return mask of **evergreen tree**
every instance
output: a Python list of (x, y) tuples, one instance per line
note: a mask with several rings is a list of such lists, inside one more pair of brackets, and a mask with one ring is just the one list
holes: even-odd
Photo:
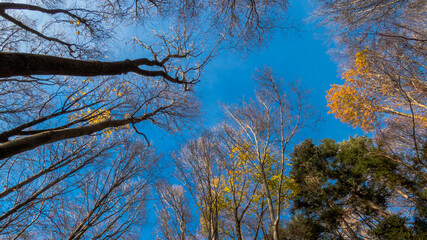
[[(310, 140), (306, 140), (294, 148), (294, 152), (291, 156), (293, 167), (291, 173), (294, 177), (301, 190), (296, 196), (292, 211), (297, 216), (287, 223), (285, 230), (291, 236), (296, 236), (292, 229), (298, 230), (296, 239), (316, 239), (320, 238), (333, 239), (362, 239), (366, 238), (393, 239), (412, 239), (425, 236), (425, 218), (422, 192), (418, 182), (408, 180), (405, 175), (398, 172), (398, 165), (380, 148), (374, 145), (371, 139), (364, 137), (355, 137), (341, 143), (337, 143), (330, 139), (325, 139), (317, 146)], [(409, 218), (401, 217), (397, 209), (404, 210), (409, 210), (403, 201), (400, 205), (396, 204), (397, 198), (396, 191), (403, 187), (402, 182), (419, 194), (412, 196), (417, 204), (411, 205), (416, 208), (411, 213)], [(286, 237), (282, 239), (294, 239), (294, 237)], [(291, 228), (297, 224), (298, 228)]]

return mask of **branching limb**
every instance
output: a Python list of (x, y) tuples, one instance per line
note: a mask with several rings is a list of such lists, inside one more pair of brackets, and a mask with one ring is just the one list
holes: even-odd
[(104, 130), (105, 129), (113, 127), (120, 127), (129, 124), (133, 122), (135, 123), (144, 121), (157, 114), (162, 112), (172, 106), (168, 105), (169, 106), (160, 107), (151, 112), (138, 117), (132, 118), (127, 118), (119, 120), (109, 120), (105, 121), (95, 124), (87, 126), (83, 126), (69, 129), (62, 129), (50, 131), (46, 131), (26, 137), (21, 138), (9, 141), (5, 143), (0, 144), (0, 159), (2, 159), (10, 157), (25, 151), (28, 151), (43, 145), (67, 139), (80, 137)]

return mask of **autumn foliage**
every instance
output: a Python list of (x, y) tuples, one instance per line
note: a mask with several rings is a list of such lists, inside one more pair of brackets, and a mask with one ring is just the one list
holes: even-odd
[[(394, 117), (406, 119), (411, 118), (422, 126), (427, 126), (427, 110), (426, 105), (418, 101), (419, 95), (418, 92), (422, 89), (417, 89), (411, 85), (409, 81), (404, 79), (396, 80), (395, 77), (381, 72), (375, 64), (376, 54), (367, 47), (355, 55), (353, 67), (343, 73), (342, 77), (345, 81), (343, 85), (333, 84), (331, 89), (327, 93), (326, 98), (330, 109), (329, 113), (333, 114), (342, 121), (350, 124), (354, 127), (359, 127), (366, 131), (372, 131), (380, 124), (384, 117), (390, 115)], [(417, 97), (411, 96), (416, 94), (418, 95)]]
[(354, 127), (360, 126), (363, 130), (370, 131), (377, 120), (380, 109), (378, 99), (369, 92), (366, 85), (363, 84), (363, 77), (367, 77), (371, 76), (369, 66), (366, 59), (366, 54), (369, 50), (367, 49), (356, 54), (355, 62), (353, 68), (345, 72), (342, 77), (345, 81), (344, 85), (333, 84), (331, 89), (327, 93), (328, 106), (330, 109), (329, 113), (335, 114), (336, 117), (350, 124)]

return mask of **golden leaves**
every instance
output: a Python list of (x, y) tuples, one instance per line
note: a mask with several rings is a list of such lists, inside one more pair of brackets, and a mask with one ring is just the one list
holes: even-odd
[(80, 110), (80, 112), (76, 113), (70, 117), (70, 121), (76, 120), (81, 118), (85, 118), (87, 119), (89, 124), (91, 125), (99, 123), (107, 120), (112, 119), (111, 114), (112, 113), (108, 110), (105, 110), (105, 108), (99, 109), (94, 110), (96, 111), (92, 111), (91, 108), (87, 108), (86, 110)]
[[(78, 89), (74, 90), (72, 94), (66, 96), (66, 100), (68, 105), (75, 109), (73, 113), (68, 116), (68, 120), (72, 123), (78, 125), (84, 124), (93, 125), (106, 121), (114, 119), (114, 116), (127, 119), (132, 116), (128, 113), (119, 111), (115, 111), (114, 114), (109, 110), (115, 107), (107, 103), (113, 99), (119, 101), (123, 99), (125, 95), (131, 92), (128, 81), (123, 81), (111, 82), (109, 78), (103, 76), (99, 78), (86, 78), (81, 80), (81, 85)], [(129, 123), (120, 127), (107, 128), (102, 131), (103, 135), (108, 137), (115, 131), (122, 128), (126, 129), (130, 128)], [(92, 101), (96, 98), (97, 104), (88, 104), (88, 101)], [(73, 88), (70, 84), (68, 88), (72, 89)]]
[[(248, 182), (253, 183), (259, 186), (264, 184), (262, 172), (260, 164), (255, 152), (253, 152), (248, 142), (244, 142), (239, 144), (235, 144), (231, 149), (229, 155), (231, 162), (232, 162), (231, 167), (227, 168), (226, 175), (220, 185), (221, 193), (224, 196), (227, 203), (231, 204), (232, 199), (231, 194), (233, 194), (238, 198), (244, 197), (246, 199), (258, 204), (259, 203), (266, 200), (266, 196), (264, 190), (260, 189), (254, 191), (252, 190), (250, 194), (247, 192), (249, 187)], [(281, 196), (281, 201), (284, 206), (288, 206), (289, 202), (299, 192), (299, 188), (292, 176), (286, 176), (280, 173), (280, 161), (277, 156), (277, 154), (272, 153), (264, 153), (261, 157), (263, 160), (263, 166), (264, 172), (267, 176), (267, 184), (273, 197)]]
[(346, 82), (342, 85), (333, 84), (326, 97), (328, 103), (329, 111), (342, 121), (350, 124), (354, 127), (359, 127), (366, 131), (372, 131), (379, 124), (382, 117), (385, 116), (396, 118), (412, 118), (419, 124), (427, 126), (425, 114), (425, 104), (421, 99), (422, 94), (419, 88), (410, 80), (388, 70), (385, 71), (383, 65), (374, 63), (375, 58), (384, 56), (377, 56), (367, 48), (355, 54), (354, 64), (352, 68), (343, 73), (342, 77)]
[[(372, 94), (374, 86), (370, 85), (372, 75), (367, 56), (371, 51), (367, 48), (361, 51), (356, 54), (353, 68), (345, 72), (342, 76), (345, 81), (344, 85), (333, 84), (331, 89), (327, 91), (327, 94), (326, 98), (328, 103), (327, 105), (330, 109), (328, 113), (332, 113), (343, 122), (349, 123), (354, 127), (360, 127), (365, 131), (369, 131), (373, 130), (374, 126), (378, 119), (378, 116), (381, 110), (378, 99), (379, 95)], [(389, 91), (383, 91), (385, 94)]]
[[(79, 112), (75, 113), (69, 117), (70, 122), (75, 121), (82, 119), (84, 119), (91, 125), (92, 125), (103, 122), (108, 120), (113, 119), (113, 118), (110, 111), (103, 108), (92, 111), (91, 108), (88, 108), (84, 110), (80, 110)], [(113, 133), (113, 129), (111, 128), (107, 128), (109, 129), (105, 129), (101, 132), (104, 134), (108, 137), (109, 136)]]
[(326, 98), (328, 103), (327, 105), (330, 109), (328, 113), (334, 114), (336, 118), (338, 118), (342, 121), (350, 124), (354, 127), (360, 127), (366, 131), (372, 131), (374, 124), (377, 120), (377, 115), (380, 111), (380, 107), (376, 104), (375, 99), (371, 99), (367, 96), (366, 92), (361, 91), (361, 90), (347, 84), (342, 85), (338, 85), (334, 84), (331, 89), (327, 91), (327, 95)]

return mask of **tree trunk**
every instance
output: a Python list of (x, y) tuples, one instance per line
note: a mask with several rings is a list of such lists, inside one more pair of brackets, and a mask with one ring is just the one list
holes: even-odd
[(132, 60), (127, 60), (112, 62), (90, 61), (72, 59), (53, 56), (22, 53), (8, 53), (0, 52), (0, 78), (4, 78), (18, 76), (45, 75), (53, 75), (76, 76), (88, 77), (93, 76), (115, 75), (126, 74), (130, 72), (136, 73), (140, 75), (151, 77), (159, 76), (175, 83), (184, 83), (186, 82), (171, 76), (165, 71), (151, 70), (145, 70), (138, 67), (141, 66), (150, 66), (164, 67), (164, 65), (170, 58), (178, 56), (169, 56), (160, 61), (143, 58)]
[(269, 192), (267, 177), (263, 166), (261, 166), (261, 171), (263, 182), (263, 187), (266, 195), (269, 213), (269, 215), (271, 226), (270, 224), (273, 237), (273, 240), (279, 240), (278, 230), (278, 226), (276, 222), (276, 214), (280, 214), (278, 213), (275, 214), (274, 209), (273, 203), (270, 191)]
[(237, 236), (237, 240), (243, 240), (243, 238), (241, 228), (241, 222), (238, 215), (238, 209), (236, 208), (232, 209), (234, 210), (234, 214), (235, 228)]

